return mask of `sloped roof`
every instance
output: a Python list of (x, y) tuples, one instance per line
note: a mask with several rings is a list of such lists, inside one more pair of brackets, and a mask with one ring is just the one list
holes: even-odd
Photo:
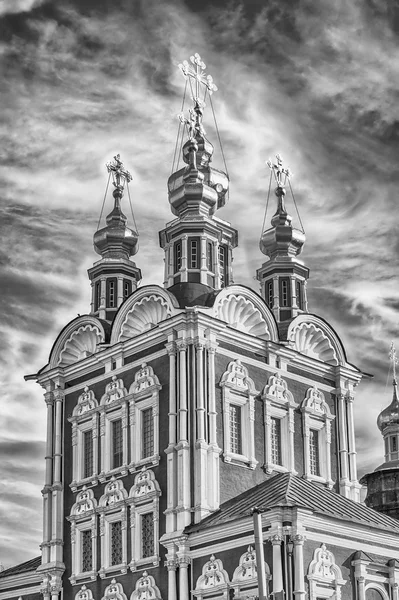
[(251, 514), (251, 509), (256, 507), (263, 511), (279, 506), (296, 507), (308, 509), (317, 514), (330, 516), (350, 523), (354, 522), (399, 533), (399, 521), (359, 503), (349, 499), (319, 484), (305, 480), (289, 473), (283, 473), (274, 476), (269, 479), (221, 505), (218, 511), (210, 515), (199, 523), (186, 528), (186, 533), (191, 533), (236, 520), (247, 517)]
[(16, 565), (5, 570), (0, 573), (0, 578), (21, 574), (26, 572), (35, 571), (40, 566), (41, 562), (41, 555), (30, 560), (20, 564)]

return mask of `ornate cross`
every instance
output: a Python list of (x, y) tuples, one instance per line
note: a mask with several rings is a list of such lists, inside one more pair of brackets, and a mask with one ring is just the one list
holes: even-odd
[[(266, 161), (266, 165), (271, 169), (274, 174), (276, 181), (278, 187), (282, 187), (285, 185), (286, 181), (292, 174), (288, 168), (284, 168), (282, 159), (280, 155), (276, 153), (276, 161), (274, 164), (270, 159)], [(284, 181), (282, 180), (284, 175)]]
[(111, 162), (110, 160), (106, 165), (108, 173), (112, 173), (113, 181), (114, 186), (118, 188), (121, 187), (123, 188), (125, 183), (129, 183), (132, 179), (131, 175), (124, 167), (123, 163), (120, 158), (120, 154), (116, 154)]
[(392, 363), (393, 377), (393, 379), (396, 383), (396, 366), (398, 363), (398, 359), (395, 346), (393, 342), (391, 342), (389, 357)]
[[(193, 79), (195, 82), (195, 94), (193, 98), (194, 101), (199, 101), (200, 86), (203, 85), (208, 91), (210, 95), (218, 89), (214, 83), (211, 75), (206, 75), (205, 70), (206, 66), (197, 52), (189, 58), (193, 66), (191, 66), (187, 60), (184, 61), (178, 65), (184, 76)], [(191, 82), (189, 78), (190, 84), (191, 86)]]

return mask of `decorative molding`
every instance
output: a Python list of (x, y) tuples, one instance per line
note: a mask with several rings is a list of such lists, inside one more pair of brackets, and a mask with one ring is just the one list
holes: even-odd
[(151, 502), (153, 498), (161, 495), (160, 487), (155, 477), (154, 472), (143, 467), (139, 474), (137, 474), (134, 480), (134, 483), (129, 493), (129, 497), (134, 503)]
[(93, 595), (91, 590), (85, 587), (87, 586), (83, 585), (82, 586), (80, 590), (79, 590), (75, 596), (75, 600), (93, 600)]
[(64, 343), (63, 347), (59, 353), (58, 366), (66, 366), (74, 363), (94, 354), (97, 350), (99, 344), (104, 341), (102, 333), (98, 327), (91, 324), (86, 324), (73, 331), (69, 337)]
[(126, 500), (128, 496), (123, 484), (122, 480), (116, 479), (112, 477), (105, 487), (104, 492), (99, 501), (99, 507), (105, 509), (109, 509), (120, 503), (122, 503)]
[(72, 415), (76, 417), (81, 416), (90, 411), (98, 408), (98, 402), (95, 397), (94, 392), (85, 386), (83, 393), (78, 397), (78, 401), (76, 405), (73, 410)]
[(115, 374), (110, 381), (106, 386), (104, 395), (101, 397), (100, 406), (108, 405), (121, 399), (127, 395), (127, 391), (125, 387), (122, 379), (118, 379)]
[(341, 587), (347, 582), (342, 577), (341, 569), (336, 565), (333, 553), (329, 551), (324, 543), (320, 547), (316, 549), (308, 570), (309, 592), (310, 600), (316, 600), (316, 598), (332, 598), (340, 600), (341, 596)]
[(156, 294), (152, 294), (142, 298), (134, 303), (126, 315), (121, 327), (118, 341), (123, 341), (137, 336), (146, 331), (150, 330), (160, 322), (172, 316), (172, 312), (170, 304), (160, 295)]
[(115, 578), (113, 578), (110, 583), (106, 588), (102, 600), (127, 600), (127, 598), (123, 591), (123, 587), (121, 583), (117, 583)]
[(142, 577), (139, 578), (136, 583), (135, 589), (131, 595), (129, 600), (162, 600), (161, 596), (160, 591), (156, 585), (154, 577), (148, 575), (147, 571), (144, 571)]
[(228, 295), (219, 304), (215, 316), (217, 318), (228, 323), (232, 327), (240, 331), (264, 340), (270, 340), (271, 337), (267, 322), (263, 317), (261, 313), (250, 300), (241, 295)]
[(195, 589), (192, 595), (201, 600), (209, 596), (213, 597), (217, 595), (225, 600), (228, 598), (229, 584), (229, 578), (228, 573), (224, 570), (222, 561), (220, 559), (216, 559), (214, 555), (211, 555), (210, 560), (206, 562), (202, 569), (202, 575), (197, 580)]
[[(239, 558), (239, 565), (235, 570), (232, 577), (231, 586), (234, 590), (234, 598), (244, 598), (253, 597), (258, 595), (258, 578), (256, 557), (256, 553), (252, 545), (249, 545), (247, 551)], [(265, 561), (264, 566), (267, 584), (270, 579), (270, 570), (268, 565)], [(251, 595), (250, 592), (254, 592)]]
[(150, 392), (152, 388), (161, 389), (158, 377), (154, 373), (153, 367), (144, 362), (142, 363), (140, 368), (135, 374), (134, 382), (131, 385), (129, 389), (129, 394), (135, 394), (133, 395), (141, 394), (146, 392)]
[(288, 340), (293, 343), (293, 348), (300, 353), (320, 361), (335, 365), (339, 365), (338, 355), (329, 338), (324, 331), (313, 323), (305, 322), (301, 322), (288, 333)]
[(97, 503), (92, 489), (87, 489), (85, 485), (82, 490), (77, 494), (76, 501), (73, 505), (71, 509), (71, 516), (74, 516), (76, 519), (89, 517), (92, 513), (94, 513), (97, 507)]

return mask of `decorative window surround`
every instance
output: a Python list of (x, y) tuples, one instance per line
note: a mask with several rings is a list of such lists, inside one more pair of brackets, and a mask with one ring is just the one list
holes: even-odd
[(200, 600), (204, 599), (211, 600), (218, 598), (219, 599), (227, 600), (229, 596), (229, 578), (228, 573), (224, 570), (222, 561), (220, 559), (216, 559), (214, 555), (211, 555), (210, 560), (206, 562), (202, 569), (202, 575), (197, 580), (195, 589), (192, 595)]
[[(314, 386), (308, 389), (300, 409), (302, 413), (304, 437), (304, 443), (305, 479), (319, 481), (325, 483), (331, 488), (334, 483), (331, 478), (331, 422), (335, 417), (331, 412), (328, 405), (325, 400), (324, 394)], [(310, 435), (310, 430), (314, 430), (318, 432), (319, 455), (319, 464), (320, 474), (319, 476), (311, 474), (310, 459), (310, 445), (309, 441)]]
[[(127, 501), (131, 508), (130, 517), (132, 553), (132, 559), (129, 565), (131, 571), (135, 571), (145, 565), (149, 566), (152, 565), (157, 566), (160, 560), (159, 553), (159, 499), (161, 492), (159, 485), (152, 470), (146, 470), (144, 467), (141, 472), (136, 476)], [(152, 555), (144, 558), (142, 555), (142, 516), (150, 513), (153, 515), (153, 531), (154, 549)]]
[(124, 593), (122, 584), (115, 582), (117, 581), (113, 578), (109, 586), (105, 590), (102, 600), (128, 600)]
[[(97, 503), (94, 497), (93, 490), (84, 488), (77, 495), (76, 501), (71, 510), (71, 515), (67, 518), (71, 524), (72, 560), (71, 566), (73, 571), (70, 580), (72, 585), (82, 581), (96, 580), (97, 574), (96, 566), (97, 564), (97, 518), (96, 513)], [(82, 572), (82, 531), (91, 530), (92, 550), (92, 569), (87, 572)]]
[(80, 590), (79, 590), (75, 596), (75, 600), (93, 600), (93, 595), (91, 590), (85, 587), (87, 586), (83, 585), (82, 586)]
[(154, 577), (150, 576), (145, 570), (143, 576), (137, 580), (134, 592), (131, 595), (130, 600), (162, 600), (160, 591), (156, 585)]
[[(248, 467), (254, 470), (258, 462), (255, 457), (254, 430), (255, 408), (255, 396), (260, 393), (255, 389), (254, 382), (249, 378), (247, 368), (238, 360), (229, 363), (227, 370), (223, 375), (220, 384), (222, 388), (223, 402), (224, 442), (224, 461), (230, 463)], [(241, 438), (242, 454), (237, 454), (232, 452), (231, 448), (230, 425), (230, 406), (233, 405), (241, 407)]]
[[(131, 461), (129, 465), (130, 472), (136, 471), (144, 465), (155, 465), (159, 463), (159, 393), (161, 387), (158, 378), (154, 373), (153, 368), (144, 362), (136, 373), (134, 381), (130, 387), (129, 391), (130, 419), (130, 425), (131, 431), (135, 431), (135, 435), (131, 435)], [(151, 456), (143, 457), (142, 453), (143, 441), (143, 411), (152, 407), (153, 429), (153, 452)]]
[[(99, 476), (100, 481), (104, 482), (108, 477), (119, 474), (127, 476), (128, 470), (127, 466), (128, 462), (128, 403), (126, 399), (127, 392), (122, 379), (118, 379), (114, 375), (111, 382), (107, 384), (104, 395), (102, 397), (100, 403), (101, 414), (100, 415), (101, 458), (101, 472)], [(122, 423), (123, 454), (122, 465), (114, 468), (112, 464), (112, 422), (120, 419)]]
[[(101, 567), (99, 572), (101, 579), (119, 573), (123, 574), (127, 573), (127, 508), (126, 503), (127, 497), (127, 493), (123, 486), (122, 481), (112, 478), (110, 482), (105, 486), (104, 494), (99, 501), (98, 513), (100, 514), (101, 557)], [(111, 524), (120, 521), (122, 525), (122, 563), (118, 565), (111, 565)]]
[[(98, 404), (93, 391), (86, 386), (82, 394), (79, 396), (77, 404), (73, 410), (72, 416), (68, 419), (72, 426), (72, 455), (73, 469), (72, 481), (70, 484), (72, 491), (76, 492), (81, 486), (96, 485), (98, 481), (98, 426), (99, 416), (97, 411)], [(84, 477), (84, 464), (85, 460), (84, 453), (84, 433), (91, 430), (92, 431), (93, 441), (93, 457), (92, 474), (88, 477)]]
[[(258, 597), (258, 579), (256, 559), (256, 554), (254, 549), (252, 546), (248, 546), (248, 550), (240, 557), (239, 566), (235, 569), (231, 583), (231, 587), (234, 591), (234, 599), (237, 600), (241, 599), (254, 598)], [(267, 588), (268, 588), (270, 579), (270, 570), (268, 565), (265, 561), (264, 566), (266, 577)]]
[[(296, 474), (294, 466), (294, 412), (298, 405), (296, 403), (292, 394), (287, 387), (287, 383), (278, 372), (269, 378), (268, 383), (263, 390), (262, 397), (264, 404), (265, 440), (265, 462), (264, 467), (267, 473), (274, 471), (287, 471)], [(281, 447), (281, 451), (282, 465), (277, 465), (273, 463), (271, 441), (272, 435), (272, 418), (280, 419)]]
[(341, 587), (347, 582), (343, 580), (340, 568), (336, 565), (334, 555), (327, 549), (324, 543), (322, 546), (314, 551), (313, 559), (309, 566), (307, 578), (309, 582), (309, 596), (310, 600), (315, 600), (319, 598), (324, 599), (329, 599), (334, 597), (334, 600), (341, 600)]

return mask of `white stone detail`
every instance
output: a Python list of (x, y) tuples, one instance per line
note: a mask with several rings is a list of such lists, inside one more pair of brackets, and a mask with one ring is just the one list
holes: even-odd
[(131, 498), (135, 501), (143, 501), (147, 500), (149, 501), (155, 496), (160, 496), (161, 494), (160, 488), (158, 483), (155, 478), (154, 471), (143, 468), (141, 472), (135, 476), (134, 484), (131, 489), (129, 493), (129, 498)]
[(250, 300), (241, 295), (229, 295), (223, 299), (217, 308), (216, 318), (226, 322), (234, 328), (245, 333), (267, 340), (271, 339), (270, 333), (266, 322), (261, 313)]
[(155, 327), (160, 322), (171, 316), (171, 310), (164, 298), (153, 294), (143, 298), (132, 306), (130, 310), (127, 314), (121, 328), (121, 332), (119, 336), (119, 342), (136, 336)]
[(311, 323), (304, 322), (295, 327), (289, 335), (289, 341), (293, 342), (293, 348), (302, 354), (321, 361), (335, 365), (339, 364), (337, 354), (326, 334), (318, 327)]
[(102, 600), (127, 600), (127, 598), (123, 591), (123, 587), (122, 584), (116, 582), (115, 578), (113, 578), (109, 586), (105, 590)]
[(315, 386), (313, 388), (308, 388), (305, 399), (303, 401), (301, 408), (305, 408), (309, 411), (316, 415), (326, 415), (331, 418), (331, 412), (328, 405), (325, 400), (324, 394)]
[[(247, 551), (240, 557), (239, 566), (234, 570), (231, 586), (234, 590), (234, 597), (239, 598), (254, 598), (258, 596), (258, 582), (256, 556), (255, 549), (251, 546), (249, 546)], [(267, 583), (270, 578), (270, 570), (268, 565), (264, 562), (264, 566)]]
[(142, 363), (140, 370), (136, 372), (134, 381), (130, 387), (129, 392), (131, 394), (138, 394), (155, 386), (159, 389), (161, 388), (158, 377), (154, 373), (153, 368), (145, 363)]
[(324, 598), (329, 598), (333, 597), (340, 600), (341, 596), (341, 588), (346, 582), (342, 577), (341, 569), (336, 565), (333, 553), (326, 549), (326, 545), (322, 543), (321, 547), (315, 550), (313, 559), (309, 566), (307, 578), (309, 582), (310, 599), (315, 600), (319, 597)]
[(78, 397), (78, 401), (76, 405), (73, 410), (73, 416), (80, 416), (87, 412), (92, 410), (98, 407), (98, 403), (94, 395), (94, 392), (86, 386), (82, 394)]
[(75, 330), (64, 344), (63, 348), (60, 353), (58, 365), (63, 366), (67, 366), (94, 354), (97, 350), (98, 344), (103, 341), (101, 333), (99, 329), (89, 324), (77, 328), (76, 332)]
[(111, 480), (105, 487), (103, 496), (99, 499), (99, 506), (106, 508), (116, 504), (124, 501), (127, 497), (127, 493), (123, 485), (123, 481), (112, 478)]
[(127, 396), (127, 391), (125, 387), (122, 379), (119, 379), (114, 375), (111, 382), (106, 385), (105, 392), (101, 399), (100, 404), (102, 405), (106, 405), (118, 400), (122, 399), (126, 394)]
[(160, 591), (155, 583), (154, 577), (150, 576), (146, 571), (144, 571), (142, 577), (137, 580), (135, 589), (131, 595), (130, 600), (162, 600), (161, 597)]
[(196, 583), (196, 587), (193, 593), (194, 596), (200, 599), (217, 595), (224, 599), (228, 599), (229, 579), (228, 573), (224, 570), (222, 561), (220, 559), (216, 559), (214, 555), (211, 555), (210, 560), (203, 565), (202, 574), (198, 579)]
[(84, 487), (81, 492), (77, 493), (76, 501), (71, 510), (71, 515), (78, 517), (81, 517), (95, 510), (97, 503), (96, 499), (94, 498), (94, 494), (92, 489), (87, 489)]
[(82, 586), (81, 588), (75, 596), (75, 600), (93, 600), (93, 595), (91, 590), (85, 587), (87, 586), (83, 585)]

